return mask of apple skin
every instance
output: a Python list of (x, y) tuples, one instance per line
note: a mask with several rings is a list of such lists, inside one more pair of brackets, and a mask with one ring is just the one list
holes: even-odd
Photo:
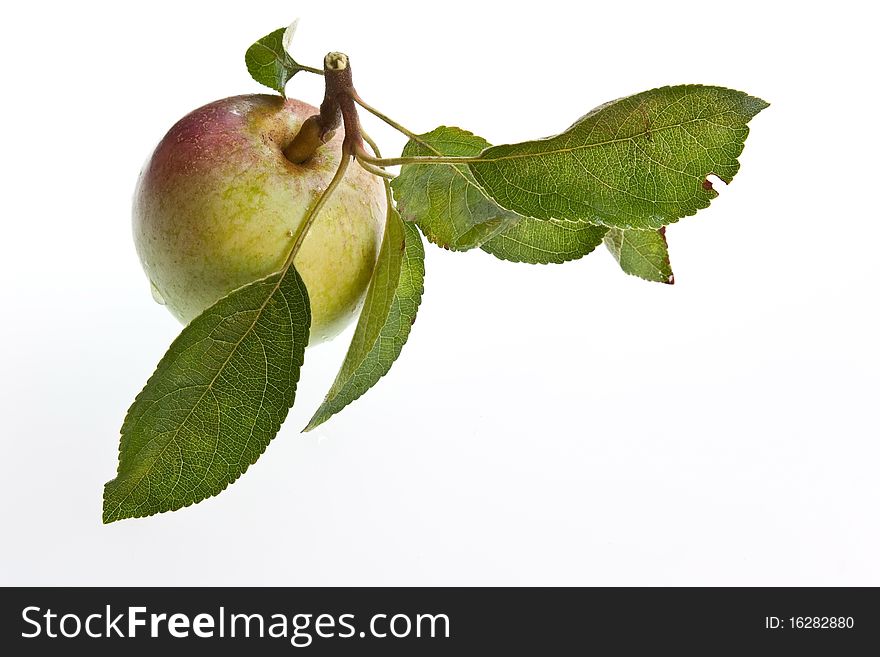
[[(330, 182), (341, 160), (342, 130), (303, 164), (290, 163), (282, 153), (305, 119), (319, 111), (306, 103), (271, 95), (243, 95), (217, 101), (193, 111), (178, 122), (160, 142), (142, 170), (135, 191), (133, 207), (133, 232), (136, 249), (157, 298), (185, 325), (229, 292), (280, 270), (307, 211)], [(355, 317), (362, 302), (374, 268), (384, 229), (386, 205), (384, 185), (379, 179), (353, 164), (310, 228), (293, 263), (308, 288), (312, 316), (310, 345), (335, 337)]]

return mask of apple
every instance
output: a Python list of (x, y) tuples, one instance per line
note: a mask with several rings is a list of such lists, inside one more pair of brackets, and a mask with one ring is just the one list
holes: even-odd
[[(133, 232), (137, 252), (156, 296), (184, 325), (231, 291), (280, 270), (308, 210), (329, 183), (341, 160), (342, 130), (300, 165), (287, 160), (283, 152), (307, 118), (319, 112), (314, 106), (295, 100), (269, 95), (243, 95), (212, 102), (183, 117), (162, 139), (140, 173), (133, 202)], [(318, 214), (293, 262), (308, 289), (312, 316), (310, 345), (334, 337), (355, 317), (362, 302), (374, 268), (384, 229), (386, 206), (384, 184), (359, 166), (349, 166), (341, 183)]]

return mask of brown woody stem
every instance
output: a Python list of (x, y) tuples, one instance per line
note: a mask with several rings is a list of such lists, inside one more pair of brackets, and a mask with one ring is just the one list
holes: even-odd
[(336, 129), (343, 123), (345, 130), (344, 155), (351, 157), (363, 143), (355, 104), (352, 98), (356, 93), (353, 86), (351, 69), (347, 55), (337, 52), (332, 52), (325, 55), (324, 64), (325, 95), (318, 114), (313, 115), (306, 120), (293, 140), (284, 150), (284, 155), (292, 162), (299, 164), (304, 162), (313, 156), (317, 149), (331, 139)]

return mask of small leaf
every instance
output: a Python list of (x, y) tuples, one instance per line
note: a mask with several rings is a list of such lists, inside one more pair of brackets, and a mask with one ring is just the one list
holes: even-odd
[(559, 264), (580, 258), (590, 253), (601, 244), (608, 228), (584, 222), (573, 222), (554, 219), (542, 220), (524, 218), (519, 222), (483, 244), (481, 249), (503, 260), (536, 264)]
[(103, 519), (105, 523), (178, 509), (219, 493), (254, 463), (277, 433), (293, 402), (310, 326), (310, 311), (306, 286), (292, 265), (285, 274), (277, 273), (232, 292), (192, 321), (172, 344), (127, 414), (122, 427), (117, 477), (105, 485)]
[[(420, 164), (402, 166), (401, 173), (391, 182), (403, 220), (416, 223), (430, 242), (451, 250), (464, 251), (477, 247), (519, 219), (519, 215), (500, 208), (482, 193), (465, 165)], [(441, 126), (430, 132), (419, 136), (421, 142), (410, 140), (403, 149), (402, 156), (438, 155), (463, 156), (475, 156), (490, 145), (485, 140), (460, 128)]]
[(307, 69), (295, 61), (286, 50), (285, 34), (288, 42), (296, 28), (296, 21), (288, 28), (281, 28), (256, 41), (246, 52), (245, 61), (248, 71), (256, 81), (284, 95), (286, 83), (298, 72)]
[(605, 236), (605, 245), (618, 262), (625, 273), (639, 277), (649, 281), (673, 284), (674, 279), (669, 256), (667, 242), (663, 228), (656, 231), (624, 230), (611, 228)]
[(769, 104), (744, 93), (719, 87), (684, 85), (651, 90), (602, 105), (583, 117), (563, 133), (551, 138), (489, 148), (468, 166), (487, 195), (503, 207), (527, 217), (598, 223), (617, 228), (656, 229), (706, 207), (717, 194), (705, 180), (711, 173), (729, 183), (739, 168), (738, 159), (748, 132), (747, 122)]
[(369, 390), (390, 368), (399, 355), (408, 337), (422, 297), (424, 280), (424, 250), (418, 230), (411, 224), (402, 222), (398, 213), (390, 204), (383, 241), (376, 267), (352, 341), (342, 366), (325, 399), (304, 430), (308, 431), (320, 425)]

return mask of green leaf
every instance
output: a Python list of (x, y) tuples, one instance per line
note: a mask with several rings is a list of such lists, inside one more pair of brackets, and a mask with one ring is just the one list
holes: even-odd
[(557, 137), (489, 148), (468, 166), (486, 194), (504, 208), (532, 218), (591, 222), (618, 228), (656, 229), (706, 207), (717, 194), (706, 180), (711, 173), (729, 183), (739, 168), (738, 159), (748, 132), (747, 122), (769, 104), (744, 93), (719, 87), (682, 85), (644, 92), (599, 106)]
[(277, 433), (292, 404), (309, 334), (310, 310), (306, 286), (292, 265), (284, 274), (278, 273), (240, 288), (217, 302), (194, 320), (180, 333), (131, 407), (122, 426), (117, 477), (105, 485), (103, 517), (104, 523), (178, 509), (219, 493), (254, 463)]
[(376, 267), (352, 341), (342, 366), (325, 399), (304, 430), (308, 431), (323, 423), (366, 392), (388, 372), (407, 340), (422, 297), (424, 278), (424, 250), (418, 230), (412, 224), (404, 223), (395, 209), (390, 204), (383, 241)]
[(673, 284), (674, 278), (670, 263), (667, 242), (664, 228), (654, 231), (609, 229), (605, 237), (605, 245), (618, 262), (625, 273), (639, 277), (649, 281)]
[[(420, 164), (402, 166), (400, 175), (391, 182), (399, 210), (406, 221), (415, 222), (430, 242), (454, 251), (464, 251), (477, 247), (519, 219), (519, 215), (500, 208), (485, 196), (475, 183), (466, 165)], [(459, 128), (442, 126), (418, 137), (421, 141), (410, 140), (403, 149), (402, 156), (442, 155), (459, 156), (475, 156), (490, 145), (484, 139)]]
[[(535, 220), (501, 209), (480, 190), (466, 166), (439, 164), (403, 165), (400, 175), (391, 182), (399, 208), (405, 220), (415, 222), (430, 241), (442, 247), (461, 251), (479, 247), (501, 259), (517, 262), (540, 263), (559, 263), (578, 258), (590, 252), (601, 242), (607, 228), (583, 223)], [(475, 156), (490, 146), (486, 140), (460, 128), (441, 126), (408, 142), (403, 151), (402, 156), (422, 155)]]
[(295, 24), (288, 28), (281, 28), (260, 39), (247, 49), (245, 56), (245, 61), (248, 71), (257, 82), (270, 88), (284, 95), (286, 83), (297, 73), (308, 68), (297, 63), (286, 50), (284, 42), (287, 30), (295, 29)]
[(553, 219), (549, 220), (537, 220), (529, 218), (524, 218), (519, 222), (483, 244), (481, 249), (503, 260), (536, 264), (562, 263), (580, 258), (592, 252), (603, 240), (608, 228), (584, 222), (572, 222)]

